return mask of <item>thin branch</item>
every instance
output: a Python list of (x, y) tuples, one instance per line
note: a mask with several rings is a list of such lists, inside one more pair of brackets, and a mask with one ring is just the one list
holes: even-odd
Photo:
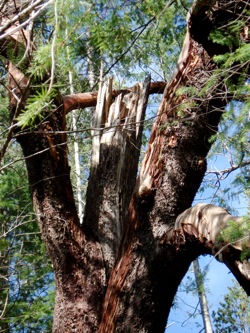
[(5, 5), (8, 1), (9, 0), (3, 0), (3, 1), (0, 6), (0, 13), (2, 11)]
[(8, 294), (7, 292), (6, 297), (3, 309), (0, 315), (0, 319), (2, 319), (4, 315), (8, 304), (9, 298), (9, 292)]
[(226, 177), (232, 172), (242, 167), (244, 167), (248, 165), (250, 165), (250, 160), (246, 160), (248, 161), (243, 162), (238, 165), (233, 165), (229, 168), (223, 170), (215, 171), (208, 171), (207, 174), (214, 174), (218, 176), (222, 176), (226, 175)]
[[(108, 69), (103, 73), (103, 77), (105, 77), (116, 64), (128, 53), (131, 48), (135, 43), (148, 26), (157, 18), (155, 16), (152, 18), (146, 23), (145, 24), (142, 29), (133, 40), (130, 44), (128, 48), (122, 53)], [(93, 88), (98, 84), (96, 83), (94, 87)]]
[[(37, 0), (36, 2), (27, 7), (23, 10), (17, 14), (11, 19), (7, 21), (7, 23), (0, 28), (0, 34), (2, 33), (9, 28), (18, 21), (20, 21), (21, 18), (27, 14), (28, 14), (33, 10), (39, 5), (45, 1), (43, 0)], [(1, 36), (0, 37), (0, 38), (5, 37)], [(8, 33), (9, 35), (9, 32)]]
[(64, 143), (58, 144), (54, 146), (46, 148), (40, 151), (25, 157), (22, 157), (10, 162), (2, 167), (0, 168), (0, 172), (8, 167), (13, 164), (17, 162), (26, 160), (33, 157), (41, 154), (45, 152), (50, 150), (51, 148), (56, 147), (63, 145), (65, 145), (65, 141)]
[(188, 12), (189, 10), (185, 4), (182, 0), (180, 0), (180, 2), (182, 6), (185, 10), (186, 11)]
[(14, 125), (10, 127), (8, 132), (7, 137), (0, 151), (0, 164), (5, 154), (10, 142), (12, 139), (13, 131), (15, 127), (15, 125)]

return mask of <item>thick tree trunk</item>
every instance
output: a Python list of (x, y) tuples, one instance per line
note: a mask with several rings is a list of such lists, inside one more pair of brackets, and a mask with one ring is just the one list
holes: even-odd
[[(190, 15), (188, 23), (189, 28), (174, 77), (166, 88), (163, 97), (153, 129), (148, 148), (141, 167), (139, 178), (130, 203), (127, 225), (128, 229), (121, 244), (118, 260), (110, 278), (104, 304), (102, 321), (99, 332), (124, 332), (125, 326), (128, 331), (139, 332), (163, 332), (168, 314), (178, 287), (190, 264), (199, 254), (212, 252), (203, 247), (199, 241), (195, 242), (192, 236), (179, 244), (172, 246), (165, 238), (168, 233), (168, 229), (173, 227), (177, 216), (183, 211), (190, 206), (199, 187), (206, 169), (206, 157), (211, 145), (209, 139), (216, 131), (224, 107), (229, 100), (225, 88), (219, 84), (206, 96), (199, 100), (191, 100), (188, 96), (176, 94), (178, 89), (184, 86), (196, 87), (197, 91), (201, 91), (215, 67), (211, 57), (215, 54), (223, 51), (220, 45), (213, 45), (208, 36), (214, 15), (219, 22), (221, 11), (209, 12), (209, 5), (200, 0)], [(204, 29), (204, 34), (198, 36), (199, 42), (195, 40), (197, 32)], [(178, 107), (186, 103), (186, 107), (180, 111)]]
[(85, 219), (82, 228), (79, 222), (73, 196), (70, 179), (70, 171), (67, 158), (66, 134), (53, 134), (53, 132), (65, 131), (65, 117), (60, 99), (55, 101), (59, 108), (43, 123), (39, 124), (33, 133), (25, 132), (18, 134), (18, 140), (22, 147), (26, 160), (34, 207), (46, 246), (53, 263), (57, 285), (55, 303), (53, 332), (96, 332), (101, 319), (102, 305), (108, 278), (116, 257), (125, 224), (125, 219), (130, 197), (134, 187), (138, 166), (142, 128), (142, 122), (145, 112), (149, 88), (149, 79), (142, 85), (136, 85), (132, 91), (124, 95), (120, 94), (112, 103), (112, 83), (105, 84), (100, 91), (100, 96), (95, 119), (93, 138), (93, 153), (91, 171), (87, 196)]
[(29, 182), (33, 197), (33, 204), (47, 249), (53, 263), (56, 281), (56, 294), (53, 331), (59, 333), (68, 331), (73, 332), (93, 332), (97, 329), (100, 318), (102, 299), (106, 282), (101, 248), (99, 242), (93, 237), (84, 235), (81, 229), (73, 196), (70, 179), (70, 169), (68, 165), (67, 156), (66, 136), (62, 134), (54, 135), (50, 131), (64, 130), (64, 116), (60, 107), (48, 120), (37, 127), (37, 134), (23, 133), (17, 138), (23, 149), (24, 156), (29, 157), (26, 161), (29, 177)]
[[(98, 95), (92, 93), (87, 95), (89, 105), (97, 103), (93, 127), (93, 145), (91, 169), (87, 193), (86, 209), (82, 227), (79, 222), (72, 191), (67, 154), (67, 136), (61, 133), (66, 129), (65, 114), (82, 103), (85, 96), (68, 96), (62, 99), (59, 93), (53, 102), (56, 108), (32, 129), (16, 130), (17, 141), (21, 144), (27, 165), (34, 206), (43, 237), (54, 268), (56, 281), (56, 293), (53, 333), (72, 332), (141, 332), (164, 332), (167, 317), (178, 287), (190, 264), (199, 254), (212, 253), (213, 248), (199, 238), (199, 232), (193, 234), (181, 218), (176, 220), (177, 216), (190, 207), (206, 170), (206, 157), (211, 145), (209, 138), (215, 133), (228, 96), (224, 86), (219, 84), (204, 97), (190, 100), (190, 96), (176, 93), (179, 87), (190, 86), (201, 90), (215, 68), (212, 58), (214, 54), (225, 52), (224, 48), (212, 43), (208, 37), (211, 30), (219, 22), (224, 20), (224, 12), (219, 6), (225, 3), (219, 0), (210, 12), (215, 1), (197, 1), (189, 16), (187, 34), (175, 74), (165, 90), (137, 181), (138, 166), (142, 127), (150, 86), (149, 80), (121, 93), (112, 92), (112, 82), (102, 83)], [(12, 87), (11, 101), (12, 115), (16, 115), (24, 107), (29, 91), (28, 79), (17, 70), (12, 68), (10, 83)], [(19, 104), (13, 93), (13, 89), (22, 97)], [(12, 36), (16, 43), (22, 46), (22, 41)]]

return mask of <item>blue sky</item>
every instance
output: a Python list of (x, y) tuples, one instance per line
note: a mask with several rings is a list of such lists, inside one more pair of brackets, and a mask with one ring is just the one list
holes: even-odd
[[(198, 296), (194, 295), (193, 293), (179, 292), (177, 300), (177, 308), (171, 311), (168, 322), (171, 326), (166, 331), (166, 333), (186, 333), (191, 332), (196, 333), (200, 332), (203, 327), (198, 300)], [(219, 302), (223, 300), (223, 296), (227, 293), (227, 287), (231, 285), (234, 278), (227, 267), (224, 264), (220, 263), (210, 256), (207, 256), (198, 258), (202, 269), (208, 264), (208, 272), (206, 276), (206, 280), (205, 285), (208, 291), (207, 295), (209, 306), (210, 316), (213, 310), (218, 310)], [(194, 277), (191, 265), (190, 271), (187, 275), (193, 278)], [(187, 276), (186, 276), (183, 282), (187, 281)], [(190, 315), (194, 313), (194, 317)]]

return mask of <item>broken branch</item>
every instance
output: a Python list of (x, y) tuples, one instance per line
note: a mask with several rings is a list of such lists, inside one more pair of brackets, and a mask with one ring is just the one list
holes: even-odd
[[(71, 95), (67, 95), (63, 97), (64, 110), (67, 113), (73, 110), (81, 108), (92, 107), (96, 106), (97, 100), (97, 91), (93, 92), (80, 93)], [(150, 85), (149, 90), (149, 94), (161, 94), (163, 93), (167, 83), (165, 82), (160, 81), (158, 82), (151, 82)], [(121, 94), (125, 95), (133, 90), (133, 88), (126, 88), (128, 89), (114, 90), (113, 89), (112, 96), (114, 98)]]

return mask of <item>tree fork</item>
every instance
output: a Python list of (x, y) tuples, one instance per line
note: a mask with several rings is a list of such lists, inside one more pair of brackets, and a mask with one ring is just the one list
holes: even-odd
[[(215, 68), (211, 56), (225, 52), (224, 48), (212, 43), (208, 38), (210, 30), (219, 24), (221, 16), (226, 13), (218, 7), (226, 5), (224, 1), (212, 1), (196, 1), (189, 15), (187, 36), (173, 78), (166, 86), (137, 182), (136, 178), (141, 132), (147, 97), (150, 92), (150, 83), (146, 82), (133, 90), (113, 96), (111, 84), (100, 90), (100, 104), (96, 112), (93, 146), (93, 157), (85, 218), (81, 227), (77, 214), (70, 179), (70, 169), (68, 163), (65, 130), (65, 113), (87, 102), (79, 95), (62, 99), (59, 93), (54, 102), (55, 108), (42, 123), (37, 124), (36, 131), (29, 131), (17, 137), (26, 159), (34, 206), (45, 243), (54, 266), (57, 287), (55, 305), (53, 332), (98, 332), (136, 332), (164, 332), (165, 322), (178, 287), (190, 264), (198, 255), (209, 252), (208, 248), (183, 224), (183, 233), (177, 232), (181, 227), (174, 228), (177, 216), (191, 206), (194, 197), (206, 169), (206, 156), (211, 146), (210, 135), (216, 133), (219, 120), (228, 97), (223, 85), (219, 86), (201, 100), (177, 93), (180, 87), (196, 87), (199, 91)], [(91, 103), (96, 103), (97, 98), (94, 93), (88, 97)], [(14, 89), (19, 79), (13, 74)], [(200, 31), (205, 31), (204, 35), (197, 33), (197, 26)], [(13, 99), (13, 107), (17, 106), (17, 99)], [(238, 5), (237, 11), (245, 9)], [(6, 56), (5, 48), (0, 51)], [(124, 187), (124, 193), (119, 192)], [(243, 274), (238, 268), (238, 274)]]

